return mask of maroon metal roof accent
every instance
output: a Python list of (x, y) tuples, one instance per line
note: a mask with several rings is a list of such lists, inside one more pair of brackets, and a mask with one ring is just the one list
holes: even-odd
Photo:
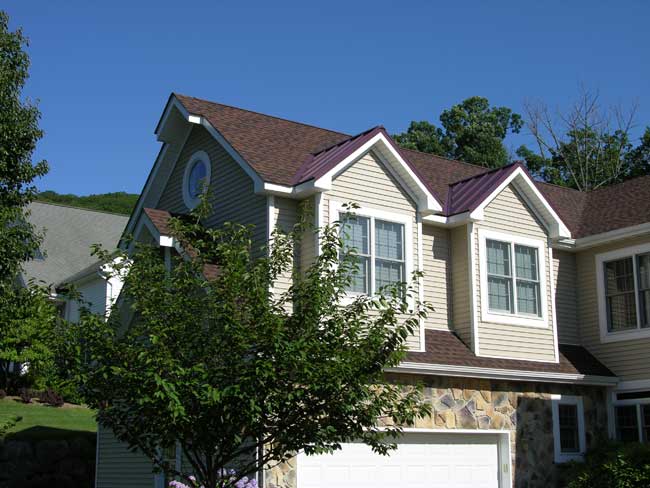
[(325, 174), (333, 167), (371, 139), (378, 133), (382, 132), (382, 128), (378, 126), (339, 142), (314, 154), (310, 154), (298, 170), (291, 184), (296, 185), (305, 182), (311, 179), (317, 179)]
[(425, 330), (425, 352), (409, 352), (405, 361), (417, 363), (456, 366), (465, 366), (494, 369), (525, 371), (544, 373), (553, 373), (576, 374), (594, 376), (616, 377), (615, 375), (584, 348), (580, 346), (559, 344), (559, 350), (560, 354), (559, 363), (550, 363), (535, 361), (491, 358), (477, 356), (452, 332), (437, 330)]
[[(461, 180), (491, 173), (483, 167), (398, 147), (381, 126), (354, 136), (255, 112), (181, 95), (174, 95), (190, 114), (203, 116), (226, 139), (233, 148), (266, 182), (289, 186), (321, 175), (331, 162), (359, 144), (374, 131), (383, 130), (389, 141), (438, 200), (447, 203), (448, 215), (461, 212), (464, 207), (470, 209), (485, 191), (481, 185), (491, 182), (496, 175), (454, 188)], [(537, 187), (572, 233), (572, 237), (577, 238), (640, 224), (650, 222), (650, 176), (635, 179), (588, 193), (535, 181)]]
[(524, 166), (520, 163), (513, 163), (500, 168), (494, 169), (478, 175), (467, 178), (451, 184), (447, 199), (445, 211), (446, 215), (453, 215), (465, 212), (470, 212), (474, 210), (504, 181), (517, 169)]

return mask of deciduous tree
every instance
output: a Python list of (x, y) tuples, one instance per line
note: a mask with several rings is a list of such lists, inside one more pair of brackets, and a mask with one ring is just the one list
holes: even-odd
[[(81, 357), (80, 382), (87, 403), (98, 410), (98, 420), (122, 441), (144, 453), (169, 476), (177, 476), (188, 482), (191, 474), (206, 488), (229, 485), (238, 477), (253, 475), (264, 467), (288, 460), (300, 450), (310, 453), (329, 452), (352, 440), (364, 442), (381, 454), (389, 451), (402, 426), (429, 412), (417, 388), (388, 383), (384, 378), (383, 369), (397, 365), (403, 357), (406, 341), (426, 311), (405, 283), (385, 290), (382, 296), (356, 298), (350, 304), (343, 299), (355, 269), (354, 255), (343, 251), (338, 224), (319, 230), (323, 250), (310, 267), (300, 270), (292, 269), (292, 256), (303, 232), (314, 232), (299, 228), (287, 235), (276, 232), (268, 257), (252, 258), (251, 229), (231, 223), (219, 229), (204, 229), (197, 213), (190, 219), (172, 219), (175, 238), (185, 252), (177, 254), (141, 245), (116, 272), (126, 272), (121, 308), (112, 312), (107, 323), (101, 316), (84, 313), (76, 343)], [(179, 445), (191, 466), (180, 473), (160, 455), (160, 447)], [(275, 297), (269, 290), (280, 274), (293, 272), (294, 283), (287, 292)], [(236, 478), (219, 476), (225, 468), (235, 468)]]
[(518, 133), (524, 124), (520, 116), (507, 107), (492, 107), (486, 97), (471, 97), (443, 112), (440, 116), (442, 129), (426, 121), (412, 122), (407, 132), (394, 136), (396, 141), (403, 147), (436, 154), (446, 157), (480, 165), (490, 168), (500, 167), (511, 161), (508, 151), (504, 144), (504, 140), (509, 132)]
[[(26, 205), (35, 198), (34, 180), (48, 172), (46, 161), (32, 163), (32, 155), (37, 142), (43, 134), (37, 125), (41, 114), (35, 105), (23, 99), (21, 95), (28, 75), (29, 59), (25, 50), (27, 40), (20, 29), (13, 32), (9, 30), (9, 20), (6, 12), (0, 11), (0, 375), (0, 382), (6, 383), (9, 363), (30, 361), (35, 363), (44, 346), (39, 328), (46, 329), (47, 321), (55, 317), (54, 307), (49, 303), (46, 290), (34, 283), (19, 284), (18, 279), (23, 263), (34, 257), (40, 242), (40, 236), (27, 220)], [(42, 321), (36, 328), (36, 321)]]
[(525, 103), (526, 125), (536, 141), (536, 151), (522, 145), (517, 151), (517, 155), (524, 159), (533, 174), (544, 181), (585, 191), (593, 190), (604, 186), (622, 181), (643, 171), (644, 152), (642, 148), (633, 156), (633, 146), (630, 139), (630, 132), (633, 126), (635, 109), (625, 111), (621, 107), (603, 108), (600, 103), (598, 94), (582, 89), (576, 101), (567, 111), (552, 111), (542, 102), (529, 102)]

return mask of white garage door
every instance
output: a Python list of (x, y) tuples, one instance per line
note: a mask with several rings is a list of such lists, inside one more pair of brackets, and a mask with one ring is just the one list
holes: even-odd
[(398, 443), (398, 448), (388, 456), (377, 455), (368, 447), (362, 444), (344, 444), (343, 449), (332, 454), (311, 456), (299, 454), (297, 468), (298, 488), (357, 488), (362, 487), (385, 488), (429, 488), (433, 487), (456, 488), (495, 488), (499, 487), (498, 474), (499, 463), (498, 454), (498, 436), (494, 435), (409, 433), (403, 436)]

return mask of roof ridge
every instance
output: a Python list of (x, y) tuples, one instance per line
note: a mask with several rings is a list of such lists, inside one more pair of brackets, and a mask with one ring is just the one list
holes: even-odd
[(512, 162), (500, 167), (494, 168), (486, 168), (486, 171), (467, 177), (461, 179), (453, 182), (449, 184), (450, 187), (476, 178), (482, 177), (489, 174), (517, 165), (522, 165), (518, 162)]
[[(171, 92), (175, 96), (180, 96), (191, 99), (196, 100), (200, 102), (213, 104), (237, 110), (267, 117), (303, 126), (326, 131), (335, 134), (345, 136), (349, 139), (359, 136), (375, 128), (384, 127), (383, 124), (375, 126), (367, 131), (354, 135), (326, 128), (312, 124), (305, 123), (290, 119), (253, 110), (213, 101), (176, 92)], [(481, 165), (447, 157), (440, 155), (403, 147), (398, 144), (401, 150), (412, 152), (428, 156), (433, 156), (450, 162), (457, 163), (481, 169), (487, 168)], [(391, 138), (393, 137), (389, 134)]]
[(486, 167), (481, 165), (447, 157), (439, 155), (434, 153), (430, 153), (413, 149), (407, 148), (400, 146), (401, 150), (407, 151), (428, 156), (432, 156), (449, 162), (461, 164), (479, 169), (489, 169)]
[(171, 93), (175, 96), (180, 96), (198, 101), (204, 103), (208, 103), (237, 110), (271, 118), (303, 126), (321, 130), (348, 137), (354, 137), (349, 134), (306, 123), (286, 118), (257, 111), (226, 104), (192, 96), (174, 92)]
[(29, 203), (37, 203), (41, 204), (61, 207), (74, 209), (86, 211), (111, 215), (122, 217), (128, 219), (130, 215), (120, 213), (83, 207), (55, 202), (44, 201), (42, 200), (36, 199)]
[(584, 195), (585, 194), (590, 193), (588, 192), (584, 192), (584, 191), (569, 187), (557, 184), (539, 180), (535, 180), (537, 183), (557, 188), (564, 190), (568, 190), (579, 193)]
[(363, 136), (377, 129), (383, 129), (383, 125), (377, 125), (368, 129), (344, 139), (339, 142), (330, 145), (311, 154), (314, 156), (321, 154), (334, 148), (342, 145), (350, 141)]
[(640, 175), (629, 179), (609, 185), (605, 185), (590, 191), (583, 191), (583, 193), (588, 194), (593, 194), (602, 190), (612, 189), (621, 185), (638, 180), (645, 178), (650, 178), (650, 175)]

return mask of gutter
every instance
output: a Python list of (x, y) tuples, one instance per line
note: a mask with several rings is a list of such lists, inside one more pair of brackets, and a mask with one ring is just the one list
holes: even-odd
[(502, 369), (436, 364), (407, 362), (403, 362), (399, 366), (386, 369), (385, 372), (442, 376), (465, 377), (484, 379), (492, 379), (512, 381), (531, 381), (551, 383), (562, 383), (581, 384), (601, 386), (616, 386), (619, 381), (619, 377), (562, 373), (557, 373)]
[(575, 244), (575, 249), (584, 249), (611, 242), (616, 240), (636, 237), (650, 232), (650, 222), (646, 222), (638, 225), (627, 227), (585, 237), (576, 239)]

